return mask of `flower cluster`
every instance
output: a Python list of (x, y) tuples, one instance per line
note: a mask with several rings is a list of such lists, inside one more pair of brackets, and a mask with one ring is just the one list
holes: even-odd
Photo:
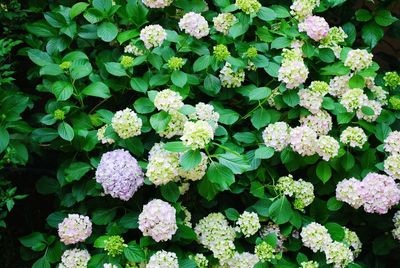
[(332, 118), (329, 113), (323, 110), (321, 110), (317, 112), (318, 113), (308, 115), (300, 118), (299, 122), (303, 125), (304, 125), (310, 128), (315, 131), (318, 135), (326, 135), (332, 128)]
[(304, 62), (301, 54), (298, 50), (294, 49), (290, 50), (284, 49), (282, 54), (283, 58), (281, 65), (278, 72), (278, 81), (285, 83), (288, 89), (292, 89), (297, 87), (305, 82), (308, 76), (309, 72)]
[(199, 120), (195, 122), (187, 121), (184, 126), (183, 134), (180, 138), (185, 146), (192, 148), (193, 150), (197, 149), (201, 149), (205, 148), (208, 143), (214, 138), (214, 130), (207, 121)]
[(319, 264), (315, 261), (305, 261), (307, 262), (302, 262), (301, 264), (301, 268), (319, 268)]
[(344, 144), (348, 145), (351, 147), (357, 147), (362, 148), (366, 141), (367, 141), (367, 137), (363, 129), (359, 127), (348, 127), (341, 133), (340, 137), (340, 141)]
[(323, 100), (323, 95), (318, 92), (310, 90), (311, 89), (302, 89), (298, 91), (299, 98), (300, 100), (299, 105), (305, 108), (314, 114), (319, 112), (320, 111)]
[(320, 48), (330, 48), (334, 53), (336, 57), (336, 58), (340, 58), (340, 56), (342, 49), (340, 45), (340, 44), (344, 43), (345, 39), (348, 37), (347, 35), (341, 27), (331, 27), (328, 32), (327, 36), (321, 40), (320, 41)]
[(191, 260), (192, 258), (196, 264), (198, 268), (208, 268), (208, 265), (209, 263), (206, 257), (202, 254), (199, 253), (193, 256), (190, 256)]
[(133, 44), (128, 44), (128, 45), (124, 47), (124, 53), (127, 53), (132, 54), (136, 56), (140, 56), (144, 54), (144, 51), (139, 48)]
[(170, 119), (165, 129), (158, 133), (161, 137), (164, 137), (169, 139), (173, 137), (178, 135), (182, 135), (183, 133), (184, 126), (188, 119), (185, 115), (181, 113), (176, 111), (171, 111), (173, 112), (169, 112), (170, 118)]
[(172, 0), (142, 0), (143, 4), (148, 7), (151, 8), (164, 8), (169, 6), (174, 1)]
[(154, 103), (155, 107), (159, 110), (162, 110), (168, 112), (173, 112), (178, 110), (185, 104), (183, 104), (181, 95), (177, 92), (174, 91), (170, 89), (165, 89), (157, 93), (154, 99)]
[(396, 179), (400, 180), (400, 154), (392, 154), (387, 157), (384, 162), (384, 170), (388, 175), (394, 177), (392, 178)]
[(371, 213), (386, 214), (391, 207), (400, 202), (400, 190), (393, 178), (375, 173), (369, 173), (361, 182), (353, 178), (341, 182), (337, 185), (336, 192), (336, 198), (339, 200), (347, 203), (355, 208), (362, 206), (366, 212)]
[(170, 70), (180, 70), (183, 66), (185, 64), (185, 60), (183, 58), (177, 57), (172, 57), (168, 60), (167, 65)]
[(315, 41), (319, 41), (324, 38), (328, 35), (329, 27), (329, 25), (324, 18), (317, 16), (308, 16), (305, 20), (300, 23), (299, 22), (298, 28), (300, 32), (306, 32), (309, 37)]
[(163, 27), (157, 24), (155, 25), (149, 25), (143, 28), (140, 33), (140, 39), (144, 42), (145, 48), (150, 49), (154, 47), (158, 47), (162, 45), (167, 36), (167, 34)]
[(348, 67), (352, 70), (357, 72), (362, 70), (371, 66), (373, 62), (372, 59), (373, 59), (373, 55), (367, 51), (365, 50), (360, 49), (357, 49), (349, 51), (346, 59), (344, 63), (344, 65)]
[(386, 159), (384, 162), (384, 167), (385, 171), (389, 176), (393, 176), (396, 179), (400, 179), (400, 143), (399, 145), (400, 137), (400, 131), (391, 131), (384, 141), (384, 150), (390, 154)]
[(369, 98), (365, 95), (363, 90), (358, 88), (354, 88), (345, 92), (342, 96), (340, 100), (340, 104), (342, 104), (347, 111), (348, 112), (352, 112), (356, 110), (361, 108), (368, 99)]
[(283, 252), (285, 249), (284, 245), (283, 244), (285, 240), (286, 242), (286, 237), (282, 234), (280, 230), (279, 225), (275, 224), (272, 222), (268, 222), (268, 224), (261, 229), (260, 233), (260, 237), (264, 239), (266, 237), (271, 234), (273, 234), (276, 236), (277, 240), (275, 251), (279, 252)]
[(132, 67), (134, 64), (134, 58), (130, 56), (123, 55), (120, 60), (120, 65), (121, 63), (122, 67), (127, 68), (125, 69)]
[(396, 89), (400, 84), (400, 75), (396, 72), (386, 72), (384, 76), (385, 86), (387, 86), (393, 89)]
[(212, 129), (216, 129), (218, 125), (218, 121), (220, 116), (218, 112), (214, 111), (214, 107), (212, 105), (203, 103), (204, 102), (199, 102), (195, 107), (195, 112), (188, 116), (192, 119), (206, 121), (214, 128)]
[(69, 214), (67, 218), (65, 218), (62, 222), (58, 224), (58, 234), (60, 238), (60, 241), (67, 245), (73, 244), (84, 241), (91, 235), (92, 231), (92, 223), (89, 218), (89, 217), (77, 214)]
[(221, 70), (219, 76), (219, 78), (223, 87), (232, 88), (240, 87), (245, 78), (245, 73), (244, 71), (240, 69), (235, 72), (232, 68), (230, 63), (227, 62)]
[(325, 135), (323, 135), (318, 138), (316, 151), (318, 155), (322, 157), (323, 160), (328, 161), (332, 158), (336, 157), (338, 154), (340, 146), (338, 141), (332, 137)]
[(261, 7), (261, 4), (256, 0), (236, 0), (235, 5), (245, 13), (248, 14), (255, 13), (259, 11)]
[(170, 204), (159, 199), (155, 199), (143, 206), (143, 209), (139, 216), (138, 222), (139, 224), (139, 228), (142, 232), (144, 236), (150, 236), (157, 242), (170, 240), (177, 230), (176, 217), (176, 210)]
[(150, 257), (148, 264), (147, 263), (146, 268), (161, 268), (159, 267), (168, 268), (179, 268), (178, 259), (175, 253), (166, 251), (165, 250), (162, 250), (158, 251)]
[(319, 6), (320, 2), (320, 0), (294, 0), (292, 5), (290, 7), (291, 11), (290, 13), (296, 18), (300, 20), (301, 20), (311, 15), (312, 15), (313, 9)]
[(230, 29), (232, 26), (237, 20), (235, 16), (233, 14), (229, 13), (220, 13), (222, 14), (218, 14), (218, 16), (214, 17), (213, 20), (215, 30), (224, 34), (225, 35), (227, 35), (228, 34)]
[(355, 232), (348, 229), (349, 228), (343, 227), (345, 232), (345, 236), (343, 240), (344, 243), (348, 246), (349, 246), (353, 253), (354, 257), (356, 257), (361, 253), (362, 245), (362, 244), (359, 238)]
[(312, 183), (301, 180), (303, 179), (295, 180), (293, 178), (290, 174), (288, 176), (284, 176), (279, 178), (277, 183), (275, 187), (279, 191), (286, 195), (292, 197), (292, 195), (295, 199), (294, 203), (294, 207), (299, 210), (302, 210), (313, 202), (314, 198), (314, 187)]
[(129, 108), (126, 108), (126, 109), (119, 111), (116, 112), (112, 119), (112, 124), (111, 122), (112, 127), (119, 137), (123, 139), (127, 139), (141, 134), (142, 121), (134, 111)]
[(160, 185), (164, 185), (171, 181), (177, 181), (179, 178), (178, 169), (179, 171), (179, 154), (167, 151), (163, 147), (163, 143), (156, 143), (152, 148), (149, 153), (148, 163), (146, 175), (152, 183), (156, 185), (156, 186)]
[(329, 94), (335, 97), (340, 97), (348, 91), (350, 90), (349, 86), (348, 84), (351, 77), (349, 76), (351, 75), (346, 75), (342, 76), (336, 76), (330, 80), (329, 87)]
[(122, 254), (125, 247), (127, 247), (127, 245), (122, 237), (118, 235), (112, 235), (114, 236), (110, 236), (104, 243), (104, 250), (108, 252), (106, 253), (110, 256), (115, 257)]
[(367, 100), (363, 103), (363, 107), (365, 106), (370, 108), (373, 112), (373, 114), (365, 114), (363, 110), (362, 109), (358, 109), (356, 113), (358, 119), (362, 119), (368, 122), (372, 122), (376, 121), (376, 120), (381, 113), (382, 109), (382, 107), (381, 103), (375, 100)]
[(259, 260), (258, 256), (247, 252), (239, 253), (236, 252), (232, 258), (228, 260), (224, 266), (224, 268), (247, 268), (254, 267), (259, 261)]
[(138, 189), (143, 185), (144, 179), (143, 171), (138, 164), (137, 160), (126, 151), (121, 149), (117, 149), (106, 153), (102, 155), (101, 159), (96, 171), (96, 181), (102, 185), (105, 193), (110, 195), (115, 198), (118, 198), (125, 201), (129, 200)]
[(204, 17), (198, 13), (190, 12), (186, 14), (183, 17), (179, 22), (179, 27), (180, 29), (185, 31), (185, 33), (198, 39), (199, 39), (208, 35), (209, 33), (209, 29), (208, 24)]
[(334, 264), (333, 268), (341, 268), (345, 267), (354, 260), (354, 256), (351, 250), (345, 244), (335, 241), (326, 246), (324, 250), (327, 264)]
[(111, 144), (115, 142), (111, 137), (106, 136), (106, 129), (107, 129), (109, 125), (106, 124), (97, 130), (97, 137), (99, 141), (101, 141), (102, 144)]
[(400, 240), (400, 211), (397, 211), (394, 215), (393, 219), (394, 227), (395, 227), (392, 231), (393, 236), (395, 239)]
[(262, 134), (263, 140), (266, 146), (272, 147), (275, 150), (279, 152), (286, 148), (289, 144), (290, 140), (290, 128), (287, 123), (283, 122), (277, 122), (272, 124), (271, 124), (266, 127)]
[(230, 259), (234, 256), (234, 251), (235, 247), (233, 242), (235, 238), (235, 230), (228, 223), (225, 217), (220, 213), (212, 213), (200, 220), (194, 229), (200, 243), (213, 252), (215, 258), (219, 259), (223, 263)]
[(218, 61), (222, 61), (225, 60), (231, 55), (226, 45), (220, 44), (219, 44), (213, 47), (213, 54)]
[(267, 262), (275, 258), (275, 251), (274, 247), (269, 244), (265, 241), (262, 241), (260, 244), (256, 245), (255, 249), (255, 253), (260, 260), (264, 262)]
[(245, 237), (249, 237), (255, 234), (261, 227), (257, 213), (244, 211), (240, 216), (236, 223), (237, 225), (237, 230), (244, 234)]
[(88, 251), (87, 250), (75, 249), (70, 249), (72, 250), (67, 250), (62, 254), (61, 258), (61, 262), (59, 265), (60, 268), (86, 268), (89, 261), (91, 257)]
[(293, 128), (290, 133), (290, 145), (293, 150), (303, 156), (310, 156), (314, 154), (315, 154), (316, 150), (317, 139), (317, 135), (315, 131), (307, 126), (298, 126), (300, 127)]

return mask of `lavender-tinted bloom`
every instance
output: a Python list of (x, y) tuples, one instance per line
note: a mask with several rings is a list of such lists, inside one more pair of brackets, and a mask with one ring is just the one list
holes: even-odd
[(125, 201), (129, 200), (138, 189), (143, 185), (144, 177), (143, 171), (138, 164), (137, 160), (126, 151), (121, 149), (118, 149), (104, 154), (96, 171), (96, 181), (102, 185), (105, 193), (110, 195), (115, 198), (118, 198)]
[(58, 234), (60, 238), (61, 242), (62, 242), (66, 245), (73, 244), (84, 241), (91, 235), (92, 231), (92, 223), (89, 218), (89, 217), (77, 214), (69, 214), (62, 222), (58, 224)]

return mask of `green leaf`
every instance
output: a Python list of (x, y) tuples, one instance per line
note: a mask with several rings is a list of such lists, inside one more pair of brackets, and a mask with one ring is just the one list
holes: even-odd
[(320, 162), (319, 162), (316, 169), (316, 173), (319, 179), (324, 183), (325, 183), (331, 178), (332, 174), (331, 168), (330, 168), (329, 164), (323, 161), (322, 161)]
[(385, 27), (389, 26), (398, 20), (397, 18), (392, 16), (391, 12), (388, 10), (382, 9), (384, 10), (379, 10), (374, 18), (376, 23), (381, 26)]
[(268, 111), (260, 107), (254, 113), (251, 118), (251, 122), (255, 128), (259, 130), (260, 128), (264, 127), (270, 123), (271, 121), (271, 117)]
[(72, 140), (74, 137), (74, 131), (72, 127), (67, 123), (65, 122), (61, 122), (58, 126), (58, 133), (61, 138), (68, 141), (72, 141)]
[(260, 198), (264, 198), (265, 196), (265, 189), (264, 185), (257, 181), (253, 181), (251, 182), (250, 193), (254, 196)]
[(341, 62), (338, 62), (331, 65), (329, 65), (320, 69), (321, 74), (324, 75), (345, 75), (349, 73), (350, 71), (351, 70), (347, 67)]
[(264, 99), (271, 95), (272, 90), (266, 87), (259, 87), (261, 88), (256, 88), (252, 90), (251, 91), (249, 95), (249, 99), (252, 100), (259, 100)]
[(81, 179), (87, 172), (91, 170), (92, 167), (87, 163), (83, 162), (74, 162), (70, 164), (68, 168), (65, 169), (66, 178), (65, 176), (65, 178), (67, 182), (77, 181)]
[(272, 49), (281, 49), (290, 46), (291, 42), (291, 40), (289, 38), (285, 37), (278, 37), (273, 40), (275, 41), (272, 41), (271, 46)]
[(362, 27), (361, 34), (363, 40), (368, 46), (372, 48), (376, 46), (379, 41), (380, 40), (381, 40), (384, 35), (384, 30), (378, 25), (374, 22), (370, 22)]
[(218, 94), (221, 88), (221, 83), (219, 79), (213, 75), (212, 74), (208, 74), (205, 79), (204, 82), (204, 89), (208, 92), (209, 92), (213, 95)]
[(365, 22), (371, 20), (373, 16), (372, 15), (368, 10), (364, 9), (358, 9), (355, 13), (357, 21), (360, 21)]
[(133, 105), (135, 109), (138, 113), (145, 114), (147, 114), (153, 112), (155, 109), (155, 107), (152, 101), (150, 101), (150, 99), (145, 97), (141, 97), (135, 101)]
[(219, 185), (220, 188), (224, 190), (228, 189), (230, 185), (234, 184), (235, 178), (233, 172), (227, 167), (221, 164), (216, 162), (212, 162), (207, 170), (206, 175), (207, 179), (211, 182), (215, 184)]
[(57, 81), (52, 85), (51, 90), (51, 92), (55, 95), (57, 100), (60, 101), (68, 100), (72, 95), (73, 93), (73, 87), (71, 83), (66, 81)]
[(175, 203), (179, 198), (180, 194), (179, 188), (177, 184), (173, 182), (169, 182), (169, 183), (160, 187), (161, 193), (161, 194), (165, 200)]
[(9, 143), (10, 138), (9, 135), (8, 131), (3, 127), (0, 127), (0, 153), (2, 153), (7, 147)]
[(93, 7), (102, 12), (103, 13), (107, 13), (112, 8), (113, 4), (112, 5), (112, 0), (93, 0)]
[(46, 256), (47, 255), (43, 256), (36, 261), (32, 266), (32, 268), (51, 268), (49, 261), (48, 261)]
[(337, 200), (335, 196), (331, 197), (327, 202), (327, 206), (328, 210), (332, 211), (336, 211), (340, 209), (343, 205), (343, 203)]
[(261, 7), (259, 11), (257, 13), (257, 17), (260, 18), (260, 19), (268, 22), (269, 21), (273, 21), (277, 17), (276, 13), (272, 9), (265, 7)]
[(202, 157), (199, 150), (188, 150), (187, 152), (183, 154), (180, 158), (180, 164), (184, 170), (190, 170), (194, 168), (199, 165), (202, 159)]
[(92, 217), (92, 221), (94, 224), (101, 225), (106, 225), (112, 222), (112, 221), (116, 215), (116, 209), (114, 208), (110, 208), (112, 209), (98, 209), (93, 212)]
[(60, 188), (60, 186), (57, 180), (49, 177), (41, 177), (36, 183), (36, 189), (38, 193), (45, 195), (56, 193)]
[(289, 90), (285, 92), (282, 97), (283, 100), (288, 106), (293, 107), (294, 107), (299, 104), (300, 100), (300, 99), (296, 91), (290, 90)]
[(292, 215), (292, 208), (289, 202), (285, 196), (283, 196), (273, 202), (269, 208), (269, 214), (271, 219), (277, 224), (283, 224), (289, 221)]
[(49, 142), (53, 140), (59, 136), (57, 130), (50, 128), (36, 128), (32, 133), (32, 138), (33, 140), (38, 142), (41, 143)]
[(105, 246), (105, 242), (111, 237), (107, 235), (102, 235), (104, 236), (100, 236), (94, 241), (94, 245), (92, 245), (96, 248), (104, 248)]
[(323, 48), (319, 50), (319, 57), (323, 62), (330, 63), (334, 62), (336, 58), (334, 52), (329, 48)]
[(242, 155), (236, 154), (229, 152), (226, 153), (217, 155), (217, 158), (220, 163), (226, 167), (227, 167), (235, 174), (241, 174), (249, 170), (250, 166), (249, 162), (246, 155)]
[(373, 109), (367, 106), (362, 106), (361, 110), (363, 114), (367, 115), (368, 116), (373, 116), (375, 113)]
[(276, 14), (278, 18), (285, 18), (290, 17), (290, 14), (288, 10), (284, 6), (280, 5), (273, 5), (268, 7), (271, 8)]
[(263, 159), (267, 159), (271, 158), (274, 154), (274, 149), (270, 147), (262, 146), (263, 147), (259, 147), (255, 152), (255, 158)]
[(170, 79), (170, 76), (168, 75), (156, 74), (151, 77), (149, 82), (150, 86), (150, 87), (154, 87), (163, 85), (167, 84)]
[(188, 146), (187, 148), (181, 141), (177, 141), (173, 142), (169, 142), (164, 144), (163, 148), (168, 151), (175, 152), (186, 152), (184, 151), (188, 150)]
[(342, 159), (341, 163), (343, 167), (346, 171), (348, 171), (354, 167), (355, 162), (354, 158), (351, 153), (347, 152)]
[(112, 74), (112, 75), (120, 77), (123, 76), (127, 76), (126, 70), (124, 68), (120, 63), (114, 62), (107, 62), (106, 64), (105, 62), (105, 67), (108, 73)]
[(398, 245), (397, 241), (394, 240), (392, 235), (390, 234), (384, 234), (380, 236), (376, 238), (375, 238), (372, 244), (373, 248), (373, 253), (378, 256), (383, 256), (389, 254), (392, 250), (398, 246)]
[(76, 80), (87, 76), (91, 73), (93, 69), (89, 61), (81, 59), (81, 60), (74, 60), (70, 68), (70, 72), (72, 79)]
[(78, 2), (72, 6), (69, 14), (71, 19), (75, 18), (77, 16), (82, 13), (82, 12), (86, 10), (86, 9), (89, 5), (88, 3), (82, 2)]
[(229, 208), (224, 211), (227, 218), (232, 221), (236, 221), (240, 216), (240, 214), (236, 209), (232, 208)]
[(43, 66), (48, 65), (53, 63), (53, 61), (51, 57), (45, 52), (41, 51), (37, 49), (32, 49), (28, 50), (28, 55), (32, 62), (33, 62), (39, 66)]
[(34, 232), (30, 234), (19, 238), (19, 242), (20, 241), (22, 245), (31, 249), (34, 251), (41, 251), (45, 249), (46, 247), (46, 240), (43, 234), (38, 232)]
[(178, 225), (178, 229), (176, 235), (174, 236), (178, 239), (183, 239), (193, 241), (197, 240), (197, 236), (196, 234), (192, 228), (185, 225)]
[(203, 70), (207, 68), (210, 65), (211, 61), (211, 56), (209, 55), (204, 55), (200, 57), (193, 63), (193, 70), (194, 72), (198, 72)]
[(82, 94), (89, 96), (104, 98), (109, 98), (111, 95), (110, 91), (107, 85), (102, 82), (93, 82), (93, 83), (86, 87), (82, 90)]
[(138, 228), (139, 224), (138, 223), (139, 212), (133, 212), (125, 214), (119, 221), (119, 224), (124, 228), (130, 229), (134, 229)]
[(363, 77), (359, 75), (356, 74), (352, 76), (349, 81), (349, 87), (352, 88), (364, 88), (365, 84), (365, 81)]
[(51, 226), (53, 228), (58, 228), (58, 224), (62, 222), (66, 216), (68, 215), (64, 213), (59, 211), (58, 211), (51, 213), (47, 218), (46, 220), (50, 227)]
[(123, 31), (125, 32), (120, 32), (117, 37), (119, 44), (121, 44), (138, 36), (139, 34), (139, 32), (135, 29), (130, 29), (132, 30)]
[(167, 112), (163, 111), (160, 112), (151, 116), (150, 119), (150, 123), (153, 129), (158, 133), (162, 132), (167, 126), (171, 118), (171, 117)]
[(376, 130), (375, 135), (379, 141), (384, 142), (384, 141), (391, 131), (391, 129), (388, 124), (383, 123), (376, 125)]
[(329, 233), (333, 240), (337, 241), (341, 241), (344, 239), (345, 233), (345, 232), (342, 226), (336, 223), (330, 222), (328, 223), (326, 223), (325, 226), (328, 230)]
[(147, 82), (140, 78), (132, 78), (130, 81), (131, 88), (138, 92), (144, 93), (148, 90), (148, 86)]
[(56, 76), (62, 74), (63, 74), (63, 70), (60, 68), (58, 64), (47, 64), (49, 65), (42, 66), (40, 69), (39, 73), (42, 77), (43, 75)]
[(182, 88), (186, 85), (187, 81), (187, 74), (181, 71), (177, 70), (176, 70), (172, 73), (171, 78), (171, 80), (173, 84), (181, 88)]
[(144, 251), (142, 250), (140, 246), (135, 243), (131, 242), (133, 243), (129, 243), (128, 247), (124, 248), (124, 255), (127, 260), (131, 262), (142, 262), (146, 260)]
[(207, 200), (210, 201), (217, 195), (220, 190), (224, 190), (222, 189), (220, 189), (219, 185), (215, 183), (210, 182), (207, 178), (203, 178), (197, 185), (197, 189), (199, 194)]

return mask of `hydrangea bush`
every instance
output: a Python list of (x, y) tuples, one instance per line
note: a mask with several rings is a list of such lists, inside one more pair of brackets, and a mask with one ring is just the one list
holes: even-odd
[[(363, 8), (351, 15), (353, 22), (340, 23), (331, 16), (353, 1), (337, 0), (259, 1), (255, 0), (93, 0), (88, 2), (65, 1), (50, 6), (41, 19), (26, 26), (31, 41), (21, 52), (32, 61), (29, 78), (44, 101), (36, 109), (32, 138), (45, 154), (51, 152), (58, 157), (50, 160), (55, 175), (38, 178), (37, 185), (38, 192), (53, 196), (56, 203), (43, 228), (21, 238), (23, 258), (32, 262), (34, 267), (105, 267), (190, 268), (221, 267), (225, 268), (304, 267), (394, 267), (384, 256), (399, 250), (400, 166), (400, 75), (394, 70), (381, 69), (372, 50), (390, 27), (399, 20), (379, 5), (371, 12)], [(390, 257), (400, 262), (398, 254)]]

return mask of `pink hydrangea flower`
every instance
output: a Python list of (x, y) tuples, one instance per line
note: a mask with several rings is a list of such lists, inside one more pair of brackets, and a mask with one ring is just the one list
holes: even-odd
[(77, 214), (69, 214), (58, 226), (58, 234), (60, 238), (60, 241), (67, 245), (73, 244), (84, 241), (91, 235), (92, 231), (92, 223), (89, 218), (89, 217)]
[(316, 41), (319, 41), (325, 37), (326, 37), (329, 31), (329, 25), (324, 18), (317, 16), (308, 16), (303, 22), (299, 23), (298, 27), (300, 32), (306, 32), (308, 36), (312, 39)]

